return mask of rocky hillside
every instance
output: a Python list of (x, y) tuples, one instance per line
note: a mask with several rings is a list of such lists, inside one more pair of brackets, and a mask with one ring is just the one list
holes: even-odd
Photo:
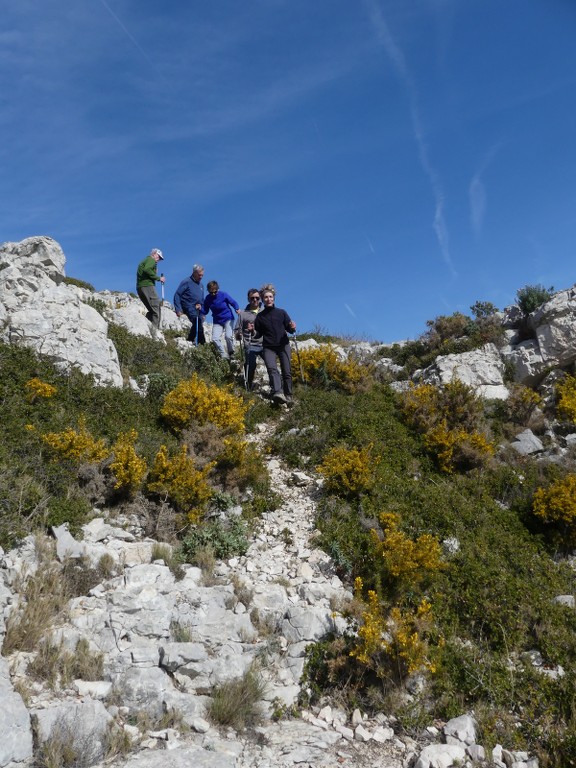
[(516, 306), (490, 314), (489, 324), (448, 322), (463, 333), (438, 340), (439, 319), (417, 344), (392, 347), (302, 336), (293, 352), (297, 405), (290, 411), (271, 407), (265, 396), (265, 372), (259, 369), (259, 392), (251, 395), (209, 349), (194, 349), (185, 341), (187, 321), (164, 306), (161, 333), (155, 333), (133, 295), (98, 291), (65, 275), (63, 250), (50, 238), (38, 237), (0, 247), (0, 390), (7, 418), (0, 462), (5, 495), (0, 523), (0, 587), (2, 654), (0, 661), (0, 768), (104, 765), (233, 768), (277, 766), (505, 766), (568, 765), (576, 756), (572, 709), (576, 646), (572, 555), (576, 514), (573, 449), (576, 438), (576, 384), (571, 370), (576, 358), (576, 301), (572, 290), (558, 293), (528, 314)]

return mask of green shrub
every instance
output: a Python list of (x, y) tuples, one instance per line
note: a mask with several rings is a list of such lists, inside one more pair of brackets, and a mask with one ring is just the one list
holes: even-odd
[(194, 564), (197, 551), (204, 547), (211, 547), (215, 556), (220, 559), (228, 559), (232, 557), (245, 554), (249, 545), (247, 525), (240, 518), (233, 518), (226, 522), (212, 521), (192, 527), (181, 543), (181, 550), (183, 561)]
[(554, 290), (552, 286), (548, 289), (540, 284), (527, 285), (517, 290), (516, 299), (518, 305), (525, 315), (529, 314), (548, 301), (552, 297)]
[(95, 289), (92, 284), (83, 280), (71, 277), (64, 277), (62, 281), (65, 284), (74, 286), (88, 290), (95, 293)]

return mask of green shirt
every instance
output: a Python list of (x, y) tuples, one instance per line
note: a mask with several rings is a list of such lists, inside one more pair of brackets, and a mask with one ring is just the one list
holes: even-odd
[(153, 286), (160, 278), (157, 274), (157, 263), (154, 258), (148, 256), (138, 265), (136, 286), (137, 288)]

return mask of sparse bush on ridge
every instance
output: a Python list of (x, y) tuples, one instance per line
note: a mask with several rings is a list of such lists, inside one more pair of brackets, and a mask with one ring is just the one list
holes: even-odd
[(529, 314), (546, 302), (552, 297), (554, 291), (554, 287), (546, 288), (540, 284), (527, 285), (517, 290), (516, 298), (518, 305), (525, 315)]

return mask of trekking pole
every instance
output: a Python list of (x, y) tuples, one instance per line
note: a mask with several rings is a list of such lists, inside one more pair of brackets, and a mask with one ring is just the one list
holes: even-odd
[(302, 384), (306, 384), (304, 375), (303, 366), (299, 350), (296, 333), (294, 330), (293, 339), (295, 346), (296, 354), (299, 365), (301, 377)]
[[(165, 294), (164, 293), (164, 283), (162, 280), (161, 285), (161, 293), (162, 305), (164, 305), (164, 298)], [(161, 278), (165, 277), (164, 276), (164, 273), (161, 273)]]
[(248, 352), (246, 348), (246, 344), (243, 331), (240, 328), (241, 336), (241, 345), (240, 343), (242, 369), (244, 382), (245, 391), (249, 391), (247, 370), (248, 364)]

